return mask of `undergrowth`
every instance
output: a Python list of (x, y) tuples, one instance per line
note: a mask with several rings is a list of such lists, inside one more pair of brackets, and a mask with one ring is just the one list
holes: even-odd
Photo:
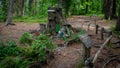
[(86, 31), (85, 30), (81, 30), (81, 28), (78, 32), (78, 33), (70, 35), (72, 36), (70, 37), (66, 38), (68, 37), (64, 38), (65, 43), (66, 42), (69, 42), (71, 39), (75, 41), (73, 42), (79, 42), (79, 35), (82, 35), (86, 33)]
[[(12, 41), (5, 42), (1, 41), (0, 44), (0, 68), (27, 68), (30, 64), (38, 61), (41, 62), (42, 65), (44, 61), (45, 63), (46, 61), (47, 60), (49, 56), (48, 54), (49, 52), (53, 52), (54, 50), (57, 46), (53, 43), (52, 44), (52, 40), (47, 36), (43, 35), (39, 35), (39, 36), (30, 42), (32, 43), (24, 47), (20, 46), (16, 46), (18, 45), (14, 42)], [(29, 33), (25, 33), (22, 35), (27, 35), (25, 36), (23, 36), (21, 37), (25, 39), (23, 40), (21, 41), (24, 42), (25, 44), (25, 42), (29, 43), (28, 40), (32, 38)], [(25, 37), (27, 36), (27, 38)]]

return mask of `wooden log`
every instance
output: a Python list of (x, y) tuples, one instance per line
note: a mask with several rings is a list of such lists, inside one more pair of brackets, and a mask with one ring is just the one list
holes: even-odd
[(110, 38), (109, 36), (106, 41), (102, 44), (100, 48), (95, 55), (95, 57), (93, 59), (92, 63), (94, 64), (102, 50), (109, 41), (111, 40), (112, 36), (111, 34)]

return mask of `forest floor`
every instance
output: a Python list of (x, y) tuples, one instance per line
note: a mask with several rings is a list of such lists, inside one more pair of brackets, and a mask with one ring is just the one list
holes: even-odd
[[(73, 44), (72, 44), (67, 47), (59, 47), (57, 54), (55, 54), (55, 58), (46, 66), (44, 67), (49, 68), (77, 68), (79, 64), (80, 60), (80, 57), (82, 53), (80, 52), (82, 52), (82, 48), (81, 43), (75, 43)], [(3, 41), (11, 39), (15, 40), (18, 44), (19, 45), (20, 45), (19, 40), (19, 39), (24, 32), (28, 32), (32, 30), (39, 30), (39, 25), (40, 24), (36, 23), (31, 24), (23, 23), (19, 22), (21, 23), (14, 23), (17, 25), (13, 26), (10, 26), (4, 27), (3, 24), (0, 24), (0, 40), (5, 40)], [(74, 16), (70, 18), (69, 17), (68, 22), (73, 26), (71, 27), (77, 28), (81, 28), (82, 23), (92, 23), (92, 25), (95, 24), (95, 19), (96, 19), (96, 23), (107, 29), (108, 29), (115, 23), (114, 19), (113, 21), (107, 21), (100, 18), (99, 17), (97, 18), (94, 19), (94, 18), (86, 16)], [(120, 48), (119, 48), (115, 46), (119, 46), (120, 44), (116, 45), (115, 44), (113, 48), (111, 48), (105, 47), (102, 51), (102, 52), (99, 56), (98, 60), (96, 61), (95, 68), (101, 68), (103, 65), (106, 59), (112, 55), (112, 56), (115, 55), (119, 55), (119, 58), (116, 58), (118, 59), (110, 63), (107, 68), (120, 68)], [(100, 38), (100, 34), (99, 32), (97, 36), (95, 33), (95, 31), (94, 26), (91, 26), (89, 31), (86, 32), (91, 36), (91, 37), (94, 42), (95, 45), (100, 45), (104, 42), (107, 37), (106, 35), (104, 40), (101, 40)], [(92, 47), (91, 50), (91, 55), (94, 56), (97, 51), (99, 47), (99, 46), (97, 47)], [(112, 40), (112, 42), (118, 41), (119, 39), (115, 37), (113, 37)], [(82, 27), (87, 30), (86, 28), (88, 27)]]

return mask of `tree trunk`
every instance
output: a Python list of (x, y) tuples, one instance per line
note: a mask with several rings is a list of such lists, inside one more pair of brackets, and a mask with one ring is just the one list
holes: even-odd
[(37, 0), (34, 0), (34, 4), (33, 15), (36, 15), (37, 13)]
[(116, 16), (116, 6), (117, 8), (116, 0), (113, 0), (113, 4), (112, 13), (112, 17), (115, 18)]
[(58, 7), (61, 8), (62, 8), (62, 0), (59, 0), (58, 3)]
[(3, 10), (2, 16), (4, 16), (5, 17), (3, 21), (5, 21), (7, 16), (7, 1), (6, 0), (2, 0), (2, 4), (1, 2), (2, 8), (2, 12)]
[(5, 25), (14, 25), (12, 22), (13, 13), (11, 12), (13, 12), (13, 8), (14, 0), (9, 0), (9, 4), (8, 11), (8, 15)]
[(59, 0), (58, 3), (59, 13), (61, 17), (63, 16), (62, 13), (62, 0)]
[(120, 31), (120, 6), (119, 4), (118, 16), (118, 20), (117, 21), (115, 30), (118, 31)]
[(21, 17), (24, 16), (24, 10), (25, 4), (25, 0), (22, 0), (21, 5), (21, 16), (20, 14)]
[(71, 0), (66, 0), (64, 1), (65, 5), (65, 11), (66, 17), (69, 13), (70, 6), (71, 4)]
[(29, 0), (28, 6), (29, 12), (30, 16), (32, 12), (32, 8), (33, 0)]
[[(86, 10), (85, 12), (87, 15), (88, 11), (88, 4), (86, 4)], [(88, 0), (85, 1), (88, 3)]]
[(105, 0), (104, 3), (105, 1), (104, 6), (104, 15), (105, 19), (112, 19), (112, 14), (113, 4), (113, 0)]

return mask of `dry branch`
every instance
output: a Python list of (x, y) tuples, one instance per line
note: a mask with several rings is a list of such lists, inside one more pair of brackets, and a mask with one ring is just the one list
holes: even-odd
[(107, 43), (111, 40), (112, 36), (112, 35), (108, 38), (107, 39), (102, 45), (95, 55), (94, 59), (93, 59), (92, 63), (96, 63), (94, 62), (96, 61), (98, 57), (101, 52), (101, 51)]

